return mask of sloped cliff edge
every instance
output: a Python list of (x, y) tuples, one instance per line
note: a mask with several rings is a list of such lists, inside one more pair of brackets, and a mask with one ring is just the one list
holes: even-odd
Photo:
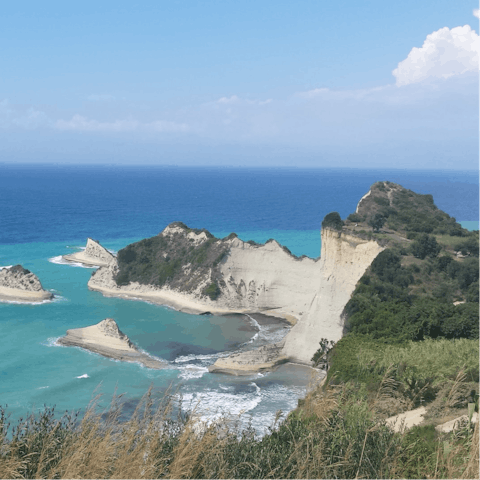
[[(123, 275), (122, 266), (116, 262), (101, 268), (92, 274), (88, 287), (105, 295), (139, 299), (167, 305), (188, 313), (200, 313), (209, 312), (215, 314), (261, 312), (289, 319), (295, 325), (282, 342), (265, 349), (222, 359), (211, 370), (238, 374), (270, 368), (284, 361), (292, 361), (309, 365), (321, 339), (338, 340), (342, 334), (343, 325), (341, 314), (357, 282), (376, 256), (383, 248), (374, 241), (365, 240), (330, 228), (322, 229), (322, 256), (317, 261), (307, 257), (295, 257), (273, 239), (262, 245), (243, 241), (232, 235), (223, 239), (217, 239), (204, 231), (194, 231), (179, 222), (166, 227), (154, 240), (161, 243), (159, 270), (165, 264), (164, 257), (171, 266), (178, 252), (179, 258), (175, 270), (169, 269), (170, 276), (161, 286), (161, 276), (157, 284), (132, 281), (133, 273), (119, 286), (118, 278)], [(129, 253), (128, 259), (149, 254), (141, 245)], [(191, 256), (200, 249), (205, 260), (203, 264)], [(145, 264), (150, 264), (154, 261), (142, 257)], [(208, 260), (216, 257), (214, 263)]]
[(61, 258), (69, 262), (81, 263), (87, 266), (95, 266), (100, 267), (115, 264), (115, 256), (102, 246), (98, 241), (88, 238), (85, 250), (68, 255), (65, 255)]

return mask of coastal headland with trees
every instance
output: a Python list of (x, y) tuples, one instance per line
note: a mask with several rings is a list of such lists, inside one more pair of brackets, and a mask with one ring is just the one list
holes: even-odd
[[(276, 422), (264, 436), (258, 437), (253, 429), (240, 429), (228, 419), (206, 424), (175, 409), (173, 394), (159, 399), (149, 390), (131, 418), (122, 418), (119, 400), (114, 398), (108, 411), (100, 411), (93, 403), (83, 418), (68, 413), (59, 419), (54, 410), (46, 407), (43, 413), (26, 417), (14, 425), (8, 422), (8, 409), (0, 411), (0, 477), (8, 478), (478, 478), (479, 308), (479, 233), (465, 230), (451, 217), (437, 208), (431, 195), (420, 195), (390, 182), (376, 182), (358, 204), (356, 211), (343, 220), (335, 211), (324, 218), (321, 229), (360, 242), (374, 242), (381, 247), (358, 281), (342, 312), (342, 334), (340, 339), (322, 338), (309, 363), (317, 369), (325, 369), (324, 381), (314, 386), (284, 421)], [(198, 285), (186, 283), (185, 264), (193, 265), (200, 277), (222, 263), (226, 252), (218, 250), (205, 232), (206, 239), (191, 249), (162, 250), (170, 245), (158, 237), (127, 246), (117, 254), (115, 280), (118, 286), (136, 283), (161, 287), (171, 284), (193, 291)], [(222, 298), (225, 287), (219, 274), (199, 290), (208, 303)], [(407, 413), (420, 412), (418, 419), (410, 424)]]

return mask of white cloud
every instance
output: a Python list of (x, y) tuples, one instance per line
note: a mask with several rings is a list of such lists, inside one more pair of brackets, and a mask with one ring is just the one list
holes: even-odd
[(474, 9), (473, 11), (473, 15), (478, 18), (480, 19), (480, 10), (478, 9)]
[(223, 104), (227, 104), (238, 103), (240, 100), (238, 96), (234, 95), (233, 95), (229, 97), (222, 97), (215, 103)]
[(468, 24), (464, 26), (452, 28), (445, 27), (428, 35), (421, 49), (414, 46), (407, 58), (399, 63), (397, 68), (392, 72), (396, 79), (396, 85), (401, 86), (421, 82), (427, 79), (436, 78), (446, 78), (472, 71), (478, 71), (480, 47), (480, 38)]

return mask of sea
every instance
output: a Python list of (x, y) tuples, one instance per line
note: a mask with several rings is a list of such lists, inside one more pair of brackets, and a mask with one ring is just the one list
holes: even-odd
[[(416, 192), (433, 194), (435, 204), (471, 230), (478, 229), (479, 209), (478, 172), (347, 169), (159, 167), (102, 165), (98, 166), (31, 165), (0, 164), (0, 267), (20, 264), (37, 275), (45, 288), (54, 293), (54, 300), (30, 304), (0, 303), (0, 401), (13, 421), (54, 405), (58, 416), (67, 411), (83, 412), (92, 399), (97, 398), (99, 408), (107, 408), (114, 394), (120, 395), (127, 415), (151, 387), (155, 398), (171, 394), (183, 410), (207, 421), (226, 416), (244, 426), (250, 425), (261, 435), (292, 410), (318, 379), (311, 368), (293, 364), (283, 365), (273, 372), (239, 376), (209, 373), (208, 368), (217, 358), (281, 339), (289, 331), (283, 323), (260, 324), (254, 318), (242, 315), (224, 316), (201, 316), (185, 314), (168, 307), (139, 301), (105, 297), (87, 289), (87, 282), (94, 269), (63, 262), (60, 256), (81, 250), (90, 236), (115, 253), (130, 243), (156, 235), (173, 221), (181, 221), (192, 228), (205, 228), (219, 238), (235, 232), (243, 239), (263, 243), (271, 237), (288, 247), (294, 255), (320, 256), (320, 227), (323, 216), (336, 210), (343, 218), (354, 211), (359, 200), (377, 180), (390, 180)], [(123, 363), (74, 347), (59, 346), (55, 341), (70, 329), (95, 324), (107, 317), (114, 318), (123, 332), (144, 351), (167, 362), (164, 370), (152, 370), (135, 363)]]

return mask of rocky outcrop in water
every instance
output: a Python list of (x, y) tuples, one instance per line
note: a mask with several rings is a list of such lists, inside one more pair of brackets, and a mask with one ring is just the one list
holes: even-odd
[(53, 294), (43, 288), (41, 283), (37, 276), (20, 265), (16, 265), (11, 267), (7, 267), (0, 269), (0, 300), (24, 302), (39, 302), (53, 298)]
[(75, 346), (83, 348), (107, 357), (122, 361), (132, 362), (136, 362), (140, 363), (148, 368), (157, 369), (161, 369), (165, 367), (166, 363), (156, 359), (140, 351), (120, 329), (114, 319), (110, 318), (106, 318), (97, 324), (82, 328), (67, 330), (66, 336), (58, 339), (58, 343), (65, 346)]
[(65, 260), (71, 262), (81, 263), (88, 266), (107, 266), (115, 264), (116, 261), (115, 256), (102, 246), (98, 241), (88, 238), (85, 250), (70, 255), (66, 255), (62, 257)]

